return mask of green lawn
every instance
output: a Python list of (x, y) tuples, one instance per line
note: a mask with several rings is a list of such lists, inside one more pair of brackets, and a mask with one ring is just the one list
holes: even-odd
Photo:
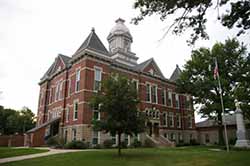
[(122, 157), (117, 157), (117, 150), (105, 150), (86, 152), (79, 152), (55, 155), (39, 158), (28, 160), (20, 161), (6, 164), (3, 166), (167, 166), (208, 166), (250, 166), (250, 151), (232, 151), (228, 153), (224, 151), (216, 152), (208, 150), (208, 148), (200, 147), (187, 147), (185, 148), (179, 148), (157, 149), (130, 149), (122, 150)]
[(23, 155), (32, 154), (46, 152), (49, 150), (36, 149), (32, 148), (14, 148), (4, 147), (0, 147), (0, 159), (3, 158), (11, 157), (15, 156), (19, 156)]

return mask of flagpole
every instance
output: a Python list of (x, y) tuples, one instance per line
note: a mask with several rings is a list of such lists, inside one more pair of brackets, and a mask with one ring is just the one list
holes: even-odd
[(215, 61), (217, 68), (218, 71), (217, 72), (218, 82), (220, 94), (221, 105), (223, 116), (223, 121), (224, 127), (225, 137), (227, 152), (229, 152), (228, 138), (227, 133), (226, 119), (225, 119), (224, 104), (223, 99), (221, 86), (219, 73), (219, 69), (217, 61), (217, 58), (215, 58)]

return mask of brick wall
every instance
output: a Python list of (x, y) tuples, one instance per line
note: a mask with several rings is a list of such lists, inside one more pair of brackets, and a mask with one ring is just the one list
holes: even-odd
[(1, 136), (0, 137), (0, 146), (11, 146), (13, 147), (24, 146), (24, 135), (3, 135)]

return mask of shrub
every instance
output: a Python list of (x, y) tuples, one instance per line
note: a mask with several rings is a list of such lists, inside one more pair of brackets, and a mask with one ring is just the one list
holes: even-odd
[(131, 146), (135, 148), (143, 146), (142, 145), (142, 143), (136, 139), (135, 138)]
[(101, 149), (103, 147), (99, 144), (97, 144), (92, 147), (95, 149)]
[(83, 141), (74, 141), (67, 143), (65, 146), (65, 148), (70, 149), (85, 149), (89, 147), (88, 144)]
[(233, 138), (229, 140), (229, 144), (231, 145), (235, 145), (237, 138)]
[(151, 140), (147, 138), (144, 143), (144, 147), (155, 147), (155, 143)]
[(104, 140), (103, 144), (104, 148), (111, 148), (113, 145), (113, 141), (110, 139), (106, 139), (108, 140)]
[(121, 148), (127, 148), (127, 143), (124, 141), (122, 141), (121, 144)]
[(48, 140), (46, 142), (47, 145), (50, 146), (55, 146), (55, 147), (59, 145), (60, 145), (59, 140), (60, 139), (56, 136), (48, 138)]
[(195, 140), (197, 139), (191, 139), (190, 141), (190, 145), (201, 145)]

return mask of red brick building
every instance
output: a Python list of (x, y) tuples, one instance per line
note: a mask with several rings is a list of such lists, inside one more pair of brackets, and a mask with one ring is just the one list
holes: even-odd
[[(176, 86), (175, 81), (181, 71), (177, 65), (170, 79), (165, 78), (154, 59), (152, 58), (140, 64), (137, 63), (138, 57), (132, 52), (131, 47), (133, 40), (129, 30), (124, 24), (124, 20), (118, 19), (115, 26), (112, 29), (107, 38), (109, 45), (109, 52), (105, 47), (93, 29), (91, 31), (89, 35), (76, 52), (70, 57), (59, 54), (51, 66), (39, 82), (40, 87), (37, 126), (27, 133), (26, 143), (32, 146), (34, 145), (38, 146), (43, 144), (48, 137), (59, 134), (66, 142), (74, 140), (84, 140), (93, 144), (100, 144), (107, 139), (117, 140), (115, 135), (106, 134), (101, 132), (93, 132), (91, 122), (93, 117), (104, 118), (97, 110), (93, 110), (89, 107), (88, 103), (93, 93), (100, 89), (100, 82), (107, 77), (113, 72), (119, 72), (125, 74), (135, 82), (141, 102), (138, 107), (140, 111), (145, 111), (149, 119), (147, 124), (148, 131), (137, 136), (136, 138), (143, 142), (146, 137), (159, 144), (170, 144), (173, 142), (188, 142), (192, 139), (196, 139), (196, 135), (193, 110), (190, 96), (186, 94), (178, 94), (175, 90)], [(125, 135), (122, 137), (129, 144), (135, 139)]]

